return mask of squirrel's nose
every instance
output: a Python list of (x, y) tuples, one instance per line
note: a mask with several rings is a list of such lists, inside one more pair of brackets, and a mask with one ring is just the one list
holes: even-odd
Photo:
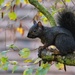
[(29, 37), (29, 33), (28, 32), (27, 37)]
[(30, 34), (28, 32), (27, 37), (30, 38)]

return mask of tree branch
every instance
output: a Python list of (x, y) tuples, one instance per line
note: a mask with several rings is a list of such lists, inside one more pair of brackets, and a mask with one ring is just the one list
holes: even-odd
[(49, 22), (50, 22), (51, 26), (56, 26), (55, 20), (54, 19), (51, 14), (47, 11), (47, 9), (42, 6), (37, 0), (29, 0), (30, 4), (34, 5), (39, 11), (45, 15)]
[(49, 62), (54, 61), (59, 62), (64, 64), (64, 60), (65, 62), (65, 64), (71, 66), (75, 66), (75, 53), (66, 55), (63, 59), (63, 56), (53, 54), (55, 53), (53, 52), (48, 49), (43, 49), (45, 50), (39, 50), (38, 53), (38, 57), (39, 55), (40, 59), (41, 57), (44, 62)]

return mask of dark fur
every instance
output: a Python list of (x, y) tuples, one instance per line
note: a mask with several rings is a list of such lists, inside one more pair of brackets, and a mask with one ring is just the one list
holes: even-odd
[(71, 12), (66, 10), (67, 11), (61, 11), (63, 12), (59, 13), (58, 18), (58, 24), (61, 26), (50, 27), (52, 28), (48, 27), (44, 27), (41, 23), (41, 22), (38, 23), (34, 22), (34, 24), (30, 29), (28, 33), (27, 37), (35, 39), (33, 38), (40, 38), (42, 43), (43, 43), (45, 48), (51, 45), (55, 45), (59, 50), (61, 55), (67, 55), (69, 53), (73, 53), (75, 49), (75, 33), (74, 35), (75, 29), (75, 17), (74, 13)]

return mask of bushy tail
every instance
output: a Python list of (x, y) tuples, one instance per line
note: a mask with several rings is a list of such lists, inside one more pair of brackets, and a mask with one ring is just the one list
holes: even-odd
[(58, 16), (58, 21), (57, 21), (59, 25), (67, 29), (73, 34), (73, 35), (75, 39), (75, 16), (74, 11), (70, 8), (71, 9), (66, 8), (68, 9), (64, 9), (61, 13), (60, 11), (58, 15), (57, 18)]

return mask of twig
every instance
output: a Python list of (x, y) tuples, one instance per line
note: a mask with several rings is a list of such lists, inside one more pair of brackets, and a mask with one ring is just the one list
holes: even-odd
[(75, 6), (75, 2), (74, 4), (73, 0), (70, 1), (73, 3), (74, 7)]
[(40, 48), (36, 48), (30, 51), (35, 51), (39, 49)]
[(64, 0), (61, 0), (65, 6), (67, 9), (67, 6)]

